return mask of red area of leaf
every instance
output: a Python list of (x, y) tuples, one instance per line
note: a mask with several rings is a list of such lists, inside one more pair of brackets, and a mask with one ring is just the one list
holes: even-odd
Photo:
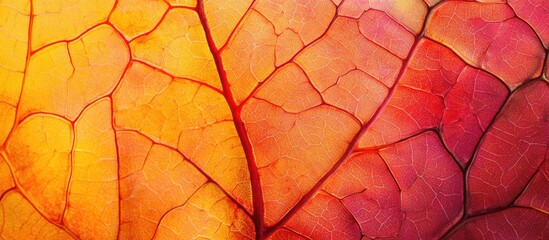
[[(67, 217), (80, 202), (69, 192), (77, 173), (85, 182), (86, 171), (73, 171), (76, 165), (71, 154), (66, 180), (60, 181), (64, 189), (37, 189), (37, 180), (50, 181), (51, 175), (31, 175), (41, 167), (31, 161), (43, 157), (24, 143), (29, 131), (24, 126), (35, 116), (55, 119), (44, 125), (66, 124), (68, 128), (75, 128), (83, 111), (108, 98), (109, 116), (117, 163), (118, 215), (116, 239), (194, 237), (209, 234), (218, 238), (295, 239), (544, 239), (549, 237), (549, 57), (549, 3), (543, 0), (498, 2), (444, 1), (429, 0), (421, 1), (256, 1), (229, 9), (221, 7), (225, 2), (198, 0), (196, 7), (170, 5), (150, 30), (123, 41), (128, 46), (140, 45), (139, 51), (133, 50), (121, 76), (116, 76), (112, 89), (84, 97), (76, 113), (51, 112), (32, 109), (24, 113), (25, 101), (17, 102), (14, 125), (0, 151), (0, 177), (10, 180), (0, 184), (2, 204), (15, 202), (39, 223), (76, 238), (90, 238), (92, 228)], [(160, 31), (194, 43), (201, 42), (204, 48), (188, 55), (207, 59), (202, 72), (188, 72), (186, 66), (164, 67), (171, 55), (172, 41), (162, 42)], [(27, 66), (33, 57), (55, 45), (77, 42), (94, 29), (104, 27), (112, 30), (117, 40), (125, 37), (109, 19), (91, 27), (73, 39), (54, 41), (34, 50), (28, 41)], [(182, 25), (170, 25), (182, 16), (194, 26), (184, 37), (178, 35)], [(187, 101), (178, 101), (179, 94), (190, 89)], [(29, 35), (35, 17), (31, 3)], [(223, 22), (216, 11), (232, 14)], [(51, 129), (41, 137), (46, 139), (56, 132)], [(166, 55), (148, 54), (156, 49)], [(0, 213), (16, 216), (11, 209)], [(242, 158), (242, 165), (230, 165)], [(124, 112), (135, 114), (125, 119)], [(75, 65), (69, 51), (70, 65)]]

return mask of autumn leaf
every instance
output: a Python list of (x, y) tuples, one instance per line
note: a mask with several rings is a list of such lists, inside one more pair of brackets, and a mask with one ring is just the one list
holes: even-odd
[(506, 239), (549, 239), (549, 33), (549, 2), (545, 0), (473, 1), (409, 0), (105, 0), (0, 0), (0, 239)]

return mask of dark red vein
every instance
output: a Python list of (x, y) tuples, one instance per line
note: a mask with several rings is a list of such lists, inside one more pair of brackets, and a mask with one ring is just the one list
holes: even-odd
[(222, 61), (220, 54), (217, 50), (210, 30), (208, 26), (208, 20), (207, 20), (203, 1), (197, 1), (197, 11), (204, 30), (208, 45), (215, 62), (222, 86), (223, 90), (223, 94), (228, 104), (232, 114), (235, 127), (240, 139), (247, 161), (248, 169), (250, 176), (253, 204), (253, 221), (255, 226), (256, 236), (257, 239), (262, 239), (264, 234), (264, 209), (263, 196), (258, 169), (256, 164), (252, 146), (245, 126), (241, 119), (241, 113), (238, 109), (238, 107), (234, 100)]
[(349, 146), (344, 153), (328, 172), (325, 173), (322, 177), (298, 202), (293, 208), (289, 210), (287, 214), (276, 224), (267, 229), (265, 235), (267, 237), (274, 233), (278, 229), (281, 227), (305, 205), (320, 189), (333, 174), (338, 169), (342, 166), (346, 159), (347, 159), (352, 155), (359, 143), (359, 141), (364, 134), (373, 124), (379, 117), (394, 94), (401, 79), (406, 69), (410, 62), (410, 60), (418, 45), (418, 44), (425, 34), (426, 26), (430, 15), (434, 8), (432, 8), (427, 15), (419, 35), (416, 38), (396, 78), (394, 85), (389, 90), (389, 92), (383, 102), (376, 110), (374, 114), (368, 122), (362, 126), (358, 133), (353, 138), (349, 144)]

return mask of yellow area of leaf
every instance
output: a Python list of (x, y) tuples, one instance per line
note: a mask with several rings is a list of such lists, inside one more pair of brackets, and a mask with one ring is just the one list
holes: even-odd
[(30, 19), (28, 15), (30, 10), (29, 1), (19, 0), (14, 1), (0, 1), (0, 35), (2, 36), (0, 39), (0, 63), (0, 69), (22, 73), (25, 67), (25, 63), (27, 51), (28, 31), (28, 27)]
[(210, 239), (254, 239), (253, 223), (236, 205), (225, 196), (221, 190), (214, 185), (207, 184), (202, 187), (183, 205), (168, 212), (161, 221), (154, 239), (174, 239), (178, 238), (185, 239), (195, 239), (199, 238)]
[(172, 6), (190, 7), (195, 7), (197, 3), (197, 1), (195, 0), (165, 0)]
[(6, 192), (9, 189), (15, 186), (13, 179), (10, 169), (5, 160), (3, 156), (0, 155), (0, 196)]
[(75, 127), (75, 143), (73, 151), (72, 172), (68, 191), (68, 206), (64, 218), (66, 226), (83, 239), (116, 239), (119, 221), (118, 180), (118, 166), (114, 131), (111, 124), (111, 104), (109, 98), (103, 98), (88, 107), (76, 122)]
[(53, 221), (60, 221), (66, 202), (66, 197), (67, 185), (70, 173), (70, 157), (73, 140), (72, 128), (69, 122), (53, 115), (37, 114), (28, 118), (14, 129), (12, 136), (8, 140), (6, 144), (7, 156), (6, 160), (11, 167), (16, 181), (21, 191), (46, 218)]
[(167, 10), (169, 6), (165, 1), (137, 0), (119, 0), (110, 19), (110, 21), (116, 28), (120, 30), (127, 39), (132, 39), (137, 36), (153, 29)]
[(54, 113), (68, 118), (73, 121), (80, 114), (84, 107), (100, 97), (111, 92), (120, 79), (129, 60), (129, 55), (127, 47), (121, 37), (108, 25), (101, 25), (91, 30), (80, 38), (67, 44), (63, 43), (55, 44), (41, 50), (32, 56), (29, 63), (19, 109), (18, 120), (34, 112), (45, 112)]
[(16, 109), (24, 76), (28, 43), (28, 27), (30, 20), (29, 16), (30, 8), (28, 1), (21, 0), (13, 1), (0, 1), (0, 38), (0, 145), (3, 144), (12, 128), (15, 119)]
[(220, 93), (213, 89), (192, 81), (178, 78), (172, 78), (165, 74), (141, 63), (132, 63), (126, 75), (113, 95), (116, 127), (120, 130), (134, 130), (150, 138), (154, 141), (177, 149), (220, 184), (226, 190), (232, 194), (246, 206), (251, 209), (251, 191), (245, 156), (233, 122), (230, 110), (224, 98)]
[(214, 61), (206, 41), (204, 30), (199, 19), (198, 14), (194, 11), (187, 9), (176, 8), (169, 11), (158, 27), (148, 34), (137, 38), (132, 41), (130, 45), (134, 58), (145, 61), (154, 65), (177, 77), (181, 77), (188, 78), (205, 83), (220, 89), (221, 85)]
[(33, 0), (34, 16), (32, 31), (32, 37), (31, 41), (33, 51), (47, 44), (58, 41), (71, 39), (76, 37), (93, 26), (106, 21), (116, 0), (105, 0), (101, 1), (89, 0)]
[(0, 239), (41, 239), (62, 240), (71, 239), (71, 236), (60, 228), (44, 219), (33, 207), (19, 192), (12, 190), (3, 197), (0, 202), (0, 226), (3, 226), (0, 230)]
[(13, 126), (15, 118), (16, 112), (16, 110), (14, 106), (0, 101), (0, 145), (4, 143), (10, 132)]

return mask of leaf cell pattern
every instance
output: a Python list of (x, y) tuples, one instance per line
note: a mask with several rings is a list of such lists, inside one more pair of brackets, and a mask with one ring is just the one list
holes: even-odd
[(425, 0), (115, 0), (0, 0), (0, 239), (548, 239), (549, 232), (549, 0), (495, 0), (461, 1)]

